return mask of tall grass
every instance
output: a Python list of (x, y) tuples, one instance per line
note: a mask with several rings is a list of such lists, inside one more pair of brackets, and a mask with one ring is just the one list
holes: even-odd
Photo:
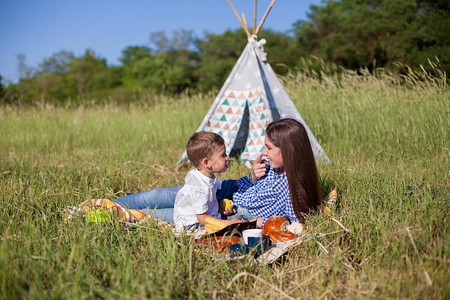
[[(334, 221), (321, 215), (312, 215), (308, 220), (312, 237), (281, 260), (269, 266), (255, 266), (248, 260), (228, 262), (200, 250), (189, 237), (176, 238), (153, 227), (130, 232), (115, 223), (110, 227), (81, 222), (63, 223), (60, 213), (62, 208), (93, 198), (113, 199), (130, 192), (137, 192), (154, 188), (181, 184), (188, 169), (174, 170), (189, 136), (197, 127), (214, 99), (214, 95), (183, 96), (178, 99), (155, 99), (149, 106), (142, 102), (126, 105), (89, 103), (79, 107), (73, 105), (24, 108), (5, 106), (0, 108), (0, 272), (0, 299), (31, 298), (214, 298), (223, 299), (280, 298), (281, 292), (284, 298), (449, 298), (449, 168), (449, 93), (445, 76), (435, 77), (412, 71), (402, 78), (379, 69), (374, 75), (361, 70), (357, 72), (344, 71), (337, 75), (302, 72), (284, 78), (285, 87), (333, 163), (319, 167), (324, 192), (336, 186), (340, 197)], [(248, 173), (247, 169), (235, 159), (227, 173), (219, 178), (237, 178)]]

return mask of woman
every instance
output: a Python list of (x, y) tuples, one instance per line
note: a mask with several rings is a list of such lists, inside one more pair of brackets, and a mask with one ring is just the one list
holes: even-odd
[[(269, 124), (266, 130), (265, 148), (253, 165), (249, 178), (244, 176), (238, 180), (227, 180), (219, 182), (217, 197), (218, 201), (224, 198), (232, 198), (237, 210), (236, 214), (228, 216), (232, 218), (238, 216), (248, 219), (258, 218), (258, 226), (262, 227), (266, 220), (274, 216), (283, 216), (288, 218), (293, 222), (304, 222), (303, 215), (317, 208), (321, 202), (320, 184), (312, 149), (305, 129), (301, 123), (293, 119), (283, 119)], [(173, 206), (176, 195), (181, 186), (149, 190), (143, 193), (133, 194), (117, 199), (116, 202), (131, 209), (143, 209), (147, 208), (147, 212), (159, 218), (171, 222), (173, 218)]]
[[(238, 190), (233, 195), (233, 200), (237, 207), (237, 213), (249, 219), (257, 216), (262, 217), (262, 224), (269, 218), (277, 215), (287, 217), (293, 222), (295, 221), (304, 222), (302, 215), (308, 213), (310, 209), (315, 209), (320, 205), (321, 197), (319, 180), (314, 157), (306, 131), (302, 124), (293, 119), (283, 119), (269, 124), (266, 130), (265, 147), (262, 153), (254, 163), (250, 178), (244, 177), (237, 181)], [(267, 157), (267, 163), (262, 157)], [(258, 223), (260, 226), (261, 219)]]

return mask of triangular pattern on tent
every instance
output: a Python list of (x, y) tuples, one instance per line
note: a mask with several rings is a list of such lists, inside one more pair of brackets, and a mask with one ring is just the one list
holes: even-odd
[(246, 103), (245, 98), (243, 101), (235, 97), (235, 93), (229, 90), (221, 100), (208, 121), (203, 130), (204, 131), (209, 131), (214, 132), (220, 135), (224, 138), (228, 154), (229, 154), (234, 144), (236, 137), (238, 131), (241, 125), (242, 117), (244, 113)]
[(265, 129), (272, 119), (270, 109), (265, 105), (266, 101), (264, 101), (262, 92), (258, 89), (244, 91), (237, 91), (227, 90), (204, 127), (203, 131), (209, 131), (214, 132), (220, 135), (224, 138), (227, 151), (227, 154), (230, 154), (235, 144), (238, 132), (241, 128), (243, 117), (246, 107), (248, 107), (250, 116), (248, 135), (246, 141), (245, 147), (241, 155), (241, 161), (247, 165), (252, 158), (257, 157), (264, 147)]
[[(303, 124), (308, 134), (316, 161), (322, 160), (329, 163), (329, 159), (285, 90), (267, 60), (267, 54), (262, 50), (266, 40), (257, 41), (255, 34), (249, 38), (247, 45), (200, 125), (196, 131), (210, 131), (215, 132), (224, 137), (228, 154), (241, 153), (241, 161), (250, 168), (252, 163), (262, 151), (264, 147), (265, 128), (271, 121), (286, 118), (293, 118)], [(188, 159), (185, 151), (177, 165)]]
[(264, 148), (265, 129), (272, 120), (271, 110), (265, 104), (266, 101), (263, 100), (262, 92), (257, 91), (257, 95), (252, 98), (248, 98), (249, 112), (249, 127), (248, 136), (246, 142), (245, 147), (241, 155), (241, 161), (247, 166), (251, 169), (251, 164), (258, 156)]

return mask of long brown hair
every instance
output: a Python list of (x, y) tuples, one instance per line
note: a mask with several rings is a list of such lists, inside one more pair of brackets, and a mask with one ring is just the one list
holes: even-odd
[(306, 131), (303, 125), (296, 120), (287, 118), (270, 123), (266, 130), (266, 135), (273, 144), (281, 149), (282, 158), (289, 186), (293, 208), (296, 216), (299, 220), (303, 219), (302, 214), (308, 213), (310, 209), (314, 210), (321, 204), (321, 192), (318, 174), (310, 142)]

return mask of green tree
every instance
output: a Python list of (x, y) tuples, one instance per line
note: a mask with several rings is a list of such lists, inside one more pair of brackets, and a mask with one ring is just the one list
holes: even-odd
[(118, 74), (117, 69), (109, 68), (105, 59), (97, 56), (93, 50), (87, 49), (83, 57), (76, 58), (71, 62), (67, 74), (73, 86), (75, 85), (78, 95), (83, 95), (90, 92), (108, 89), (120, 85), (120, 74)]
[(192, 31), (183, 29), (178, 31), (174, 31), (170, 37), (166, 35), (165, 31), (156, 32), (151, 34), (150, 39), (152, 45), (155, 45), (155, 58), (160, 62), (164, 61), (168, 66), (163, 70), (164, 90), (173, 93), (178, 93), (186, 89), (195, 87), (197, 81), (194, 72), (199, 60), (198, 54), (195, 50), (195, 40)]
[(69, 71), (71, 64), (76, 57), (70, 52), (62, 50), (45, 59), (39, 66), (37, 75), (37, 79), (40, 85), (41, 91), (44, 98), (63, 99), (76, 95), (76, 91), (72, 88), (67, 74)]
[(143, 59), (147, 59), (151, 58), (152, 53), (150, 48), (143, 46), (129, 46), (122, 51), (122, 55), (120, 59), (122, 65), (123, 71), (121, 81), (124, 87), (129, 87), (136, 88), (140, 86), (138, 75), (134, 69), (137, 62)]
[(136, 46), (128, 47), (122, 51), (122, 56), (120, 59), (122, 63), (123, 73), (122, 81), (124, 86), (136, 88), (139, 87), (152, 89), (158, 92), (178, 93), (188, 88), (192, 88), (195, 82), (193, 75), (193, 71), (197, 63), (197, 54), (193, 49), (193, 40), (192, 31), (175, 31), (170, 38), (164, 31), (152, 33), (150, 37), (150, 42), (154, 46), (154, 50), (145, 46)]
[(39, 71), (43, 73), (44, 72), (52, 73), (57, 74), (62, 74), (62, 75), (66, 74), (69, 70), (71, 62), (73, 61), (75, 57), (72, 52), (64, 51), (66, 50), (62, 50), (45, 59), (39, 66)]
[(449, 38), (450, 18), (448, 1), (398, 0), (343, 0), (339, 1), (327, 0), (324, 6), (311, 6), (311, 11), (308, 15), (310, 21), (299, 21), (294, 25), (299, 49), (303, 55), (313, 54), (328, 61), (352, 68), (357, 68), (361, 66), (370, 66), (375, 60), (378, 66), (391, 66), (398, 61), (412, 66), (427, 65), (427, 58), (439, 57), (448, 70), (449, 61), (448, 54), (450, 47)]
[(417, 50), (413, 55), (417, 56), (416, 60), (424, 65), (426, 60), (435, 56), (441, 59), (441, 64), (448, 73), (450, 69), (450, 2), (446, 0), (427, 0), (425, 1), (418, 1), (418, 14), (419, 32), (416, 34), (420, 37), (417, 41)]
[(183, 65), (172, 63), (166, 55), (164, 53), (158, 54), (136, 61), (133, 67), (134, 74), (139, 81), (141, 87), (153, 89), (158, 92), (178, 93), (184, 90), (191, 82), (188, 71)]

